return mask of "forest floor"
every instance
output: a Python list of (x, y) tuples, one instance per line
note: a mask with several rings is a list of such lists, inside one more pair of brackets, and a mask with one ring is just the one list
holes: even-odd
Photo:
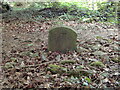
[[(100, 23), (96, 22), (90, 23), (82, 23), (78, 21), (53, 20), (39, 21), (40, 22), (21, 20), (12, 20), (14, 21), (6, 22), (1, 22), (2, 30), (2, 64), (1, 62), (2, 70), (0, 84), (1, 82), (1, 88), (57, 88), (61, 87), (86, 88), (118, 88), (120, 84), (119, 67), (118, 68), (120, 61), (120, 57), (118, 57), (119, 53), (120, 40), (118, 37), (118, 29), (116, 25), (113, 25), (109, 23)], [(60, 25), (61, 23), (64, 25), (74, 28), (77, 33), (78, 37), (77, 38), (77, 51), (69, 52), (64, 54), (56, 52), (52, 52), (47, 50), (48, 33), (51, 27)]]

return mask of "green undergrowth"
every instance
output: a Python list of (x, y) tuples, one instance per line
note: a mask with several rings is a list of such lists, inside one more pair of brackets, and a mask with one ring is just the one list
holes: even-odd
[[(68, 77), (72, 76), (76, 77), (83, 76), (88, 76), (93, 74), (93, 71), (91, 70), (84, 70), (82, 66), (77, 67), (74, 69), (70, 69), (64, 66), (62, 66), (54, 64), (50, 64), (50, 66), (49, 64), (46, 70), (51, 72), (53, 74), (65, 74), (66, 72), (66, 75), (70, 76)], [(66, 62), (65, 60), (64, 65)], [(71, 63), (70, 60), (69, 63)], [(67, 62), (68, 64), (68, 61)], [(72, 63), (73, 63), (73, 62), (72, 61)], [(62, 62), (62, 64), (63, 64), (63, 63)]]
[(98, 61), (94, 62), (93, 62), (89, 65), (93, 66), (100, 67), (105, 67), (105, 66), (102, 62)]
[[(10, 4), (14, 5), (13, 6), (13, 10), (31, 10), (35, 9), (38, 10), (46, 8), (57, 8), (58, 10), (58, 12), (55, 13), (62, 13), (60, 12), (59, 11), (59, 9), (65, 11), (64, 13), (59, 16), (56, 17), (62, 20), (78, 20), (82, 22), (85, 22), (90, 23), (95, 21), (96, 22), (103, 22), (118, 23), (117, 14), (117, 6), (119, 6), (119, 3), (109, 2), (101, 2), (103, 3), (99, 2), (91, 2), (91, 3), (89, 6), (87, 2), (48, 2), (44, 3), (42, 2), (26, 3), (29, 5), (24, 4), (18, 7), (16, 7), (16, 3), (15, 2)], [(48, 16), (53, 15), (54, 17), (54, 15), (49, 13), (48, 11), (44, 11), (44, 13), (47, 12), (46, 14), (51, 14), (49, 15)], [(50, 17), (54, 18), (52, 16)], [(94, 8), (93, 6), (94, 3)]]
[(59, 63), (64, 64), (73, 64), (77, 61), (73, 60), (63, 60)]
[(63, 67), (58, 65), (52, 64), (51, 64), (47, 67), (47, 71), (49, 71), (54, 74), (59, 73), (57, 74), (61, 74), (65, 72), (66, 72), (66, 68)]

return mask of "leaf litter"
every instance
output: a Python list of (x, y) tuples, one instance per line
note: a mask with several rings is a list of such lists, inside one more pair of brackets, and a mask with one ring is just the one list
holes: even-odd
[[(119, 67), (119, 48), (116, 48), (120, 45), (119, 43), (117, 27), (115, 25), (111, 25), (108, 23), (81, 23), (77, 21), (51, 20), (43, 21), (39, 21), (41, 22), (37, 23), (33, 21), (25, 21), (15, 20), (17, 21), (6, 23), (8, 22), (2, 22), (3, 27), (4, 27), (2, 31), (3, 42), (2, 49), (3, 49), (2, 56), (2, 73), (4, 74), (4, 78), (2, 80), (2, 87), (5, 88), (49, 88), (70, 87), (74, 87), (81, 88), (79, 87), (88, 88), (107, 88), (112, 87), (116, 88), (119, 87), (120, 83), (119, 78), (120, 75), (118, 65)], [(49, 29), (57, 24), (58, 21), (63, 23), (65, 25), (73, 27), (76, 31), (78, 35), (77, 42), (77, 46), (78, 50), (73, 52), (68, 52), (64, 54), (63, 54), (59, 52), (54, 52), (48, 51), (47, 47), (48, 33)], [(96, 67), (95, 62), (99, 62), (101, 63), (98, 67), (98, 63)], [(50, 65), (52, 68), (51, 70), (49, 67)], [(53, 74), (53, 70), (55, 69), (54, 73)]]

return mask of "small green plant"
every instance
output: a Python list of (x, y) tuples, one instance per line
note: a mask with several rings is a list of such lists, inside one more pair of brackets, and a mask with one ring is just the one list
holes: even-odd
[(74, 64), (75, 62), (75, 60), (63, 60), (59, 63), (64, 64)]
[(105, 67), (105, 66), (102, 62), (98, 61), (94, 62), (93, 62), (89, 65), (93, 66), (100, 67)]
[(78, 77), (71, 76), (71, 77), (67, 79), (67, 81), (73, 84), (76, 83), (80, 83), (80, 81)]
[(8, 69), (9, 69), (14, 67), (16, 63), (14, 62), (9, 62), (5, 63), (6, 64), (2, 67)]
[(119, 63), (120, 61), (120, 57), (115, 57), (111, 59), (113, 62)]
[(80, 76), (88, 76), (94, 73), (92, 72), (94, 71), (89, 70), (77, 69), (79, 68), (75, 69), (73, 71), (73, 69), (69, 71), (67, 71), (68, 75), (71, 76), (79, 77)]
[(47, 71), (49, 71), (54, 74), (59, 73), (57, 74), (61, 74), (67, 71), (67, 69), (58, 65), (52, 64), (50, 64), (49, 66), (48, 64)]
[(11, 61), (16, 62), (18, 61), (17, 58), (11, 57), (11, 59), (10, 57)]

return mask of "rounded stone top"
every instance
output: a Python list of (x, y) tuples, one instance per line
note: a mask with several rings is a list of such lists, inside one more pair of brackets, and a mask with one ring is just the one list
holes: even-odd
[(72, 28), (68, 26), (62, 26), (64, 25), (60, 26), (56, 26), (51, 28), (49, 32), (50, 33), (54, 32), (56, 30), (61, 30), (74, 33), (77, 37), (76, 31)]

